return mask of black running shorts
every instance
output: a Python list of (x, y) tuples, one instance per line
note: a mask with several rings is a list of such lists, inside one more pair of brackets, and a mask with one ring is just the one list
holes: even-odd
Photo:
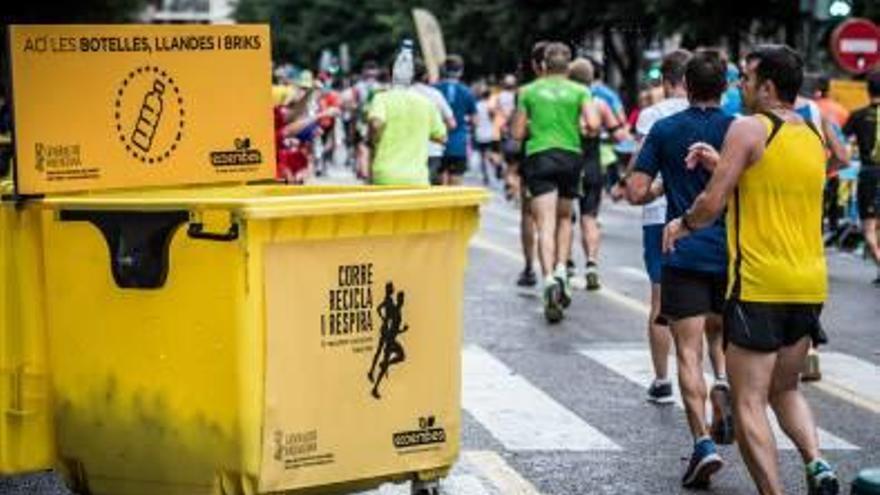
[(583, 161), (580, 154), (575, 152), (557, 149), (542, 151), (526, 157), (525, 163), (521, 167), (521, 172), (525, 182), (526, 190), (531, 198), (557, 191), (560, 197), (568, 199), (574, 199), (580, 196)]
[(859, 216), (861, 220), (869, 219), (880, 218), (880, 172), (868, 174), (860, 174), (857, 185), (857, 199)]
[(664, 265), (662, 269), (661, 282), (661, 314), (671, 321), (709, 314), (721, 315), (724, 310), (727, 277), (724, 273), (716, 274), (678, 268)]
[(444, 156), (441, 163), (440, 173), (448, 173), (453, 175), (462, 176), (467, 172), (467, 161), (466, 157)]
[(733, 299), (727, 302), (724, 313), (724, 325), (725, 346), (730, 343), (746, 349), (762, 352), (774, 352), (797, 343), (806, 336), (810, 337), (814, 346), (827, 343), (827, 337), (821, 326), (820, 319), (822, 304), (771, 303), (747, 302)]
[(441, 185), (441, 180), (440, 175), (442, 167), (442, 157), (438, 156), (432, 156), (434, 157), (429, 157), (428, 162), (429, 173), (430, 181), (432, 185)]
[(582, 186), (582, 194), (579, 200), (580, 212), (580, 216), (586, 216), (597, 217), (600, 208), (603, 190), (603, 185), (601, 182), (597, 183), (589, 183), (585, 180)]

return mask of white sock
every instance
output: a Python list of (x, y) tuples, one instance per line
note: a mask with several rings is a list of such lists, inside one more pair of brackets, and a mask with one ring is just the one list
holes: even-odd
[(554, 276), (562, 278), (566, 277), (567, 273), (565, 264), (561, 263), (557, 263), (557, 264), (554, 271)]

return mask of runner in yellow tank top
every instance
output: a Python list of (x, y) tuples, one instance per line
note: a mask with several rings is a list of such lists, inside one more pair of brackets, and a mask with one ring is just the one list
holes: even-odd
[(837, 495), (839, 488), (835, 472), (819, 453), (816, 425), (805, 398), (799, 390), (799, 376), (810, 345), (827, 341), (818, 319), (827, 293), (827, 276), (821, 232), (821, 212), (825, 156), (820, 136), (792, 109), (803, 79), (803, 60), (790, 47), (762, 46), (747, 56), (742, 87), (744, 104), (756, 115), (736, 120), (730, 127), (720, 154), (705, 142), (693, 145), (687, 161), (692, 168), (699, 164), (714, 172), (709, 183), (684, 216), (670, 221), (664, 232), (664, 250), (673, 250), (677, 241), (696, 229), (707, 226), (727, 208), (727, 234), (730, 282), (724, 317), (727, 367), (734, 400), (735, 430), (740, 450), (761, 495), (781, 495), (783, 490), (778, 469), (777, 451), (765, 410), (771, 405), (782, 427), (803, 456), (809, 495)]
[(756, 115), (763, 124), (768, 137), (762, 157), (746, 169), (739, 180), (736, 190), (727, 203), (728, 253), (730, 259), (728, 297), (743, 301), (773, 303), (823, 303), (827, 295), (827, 274), (821, 227), (822, 213), (821, 199), (825, 180), (825, 164), (824, 147), (817, 131), (807, 123), (786, 123), (773, 113)]

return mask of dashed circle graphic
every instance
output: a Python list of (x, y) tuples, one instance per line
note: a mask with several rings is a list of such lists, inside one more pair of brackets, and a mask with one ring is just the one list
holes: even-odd
[(184, 136), (185, 126), (185, 112), (183, 95), (177, 83), (166, 70), (154, 65), (143, 65), (133, 69), (125, 76), (115, 92), (113, 109), (114, 127), (119, 141), (129, 155), (144, 164), (158, 164), (169, 159), (178, 148)]

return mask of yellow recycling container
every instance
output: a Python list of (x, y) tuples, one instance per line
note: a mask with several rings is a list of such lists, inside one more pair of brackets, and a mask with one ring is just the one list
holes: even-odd
[(328, 494), (341, 487), (376, 485), (377, 481), (441, 477), (457, 458), (460, 430), (460, 347), (464, 273), (468, 241), (478, 222), (478, 205), (487, 198), (483, 189), (296, 188), (261, 186), (246, 188), (188, 189), (46, 198), (25, 207), (41, 211), (48, 351), (57, 455), (77, 491), (96, 494), (244, 494), (307, 490)]
[[(46, 331), (44, 315), (44, 297), (41, 235), (39, 210), (18, 208), (14, 202), (3, 202), (0, 206), (0, 310), (0, 475), (52, 468), (54, 458), (49, 395), (49, 381), (46, 352)], [(4, 194), (12, 191), (8, 184), (1, 184), (0, 188)]]

